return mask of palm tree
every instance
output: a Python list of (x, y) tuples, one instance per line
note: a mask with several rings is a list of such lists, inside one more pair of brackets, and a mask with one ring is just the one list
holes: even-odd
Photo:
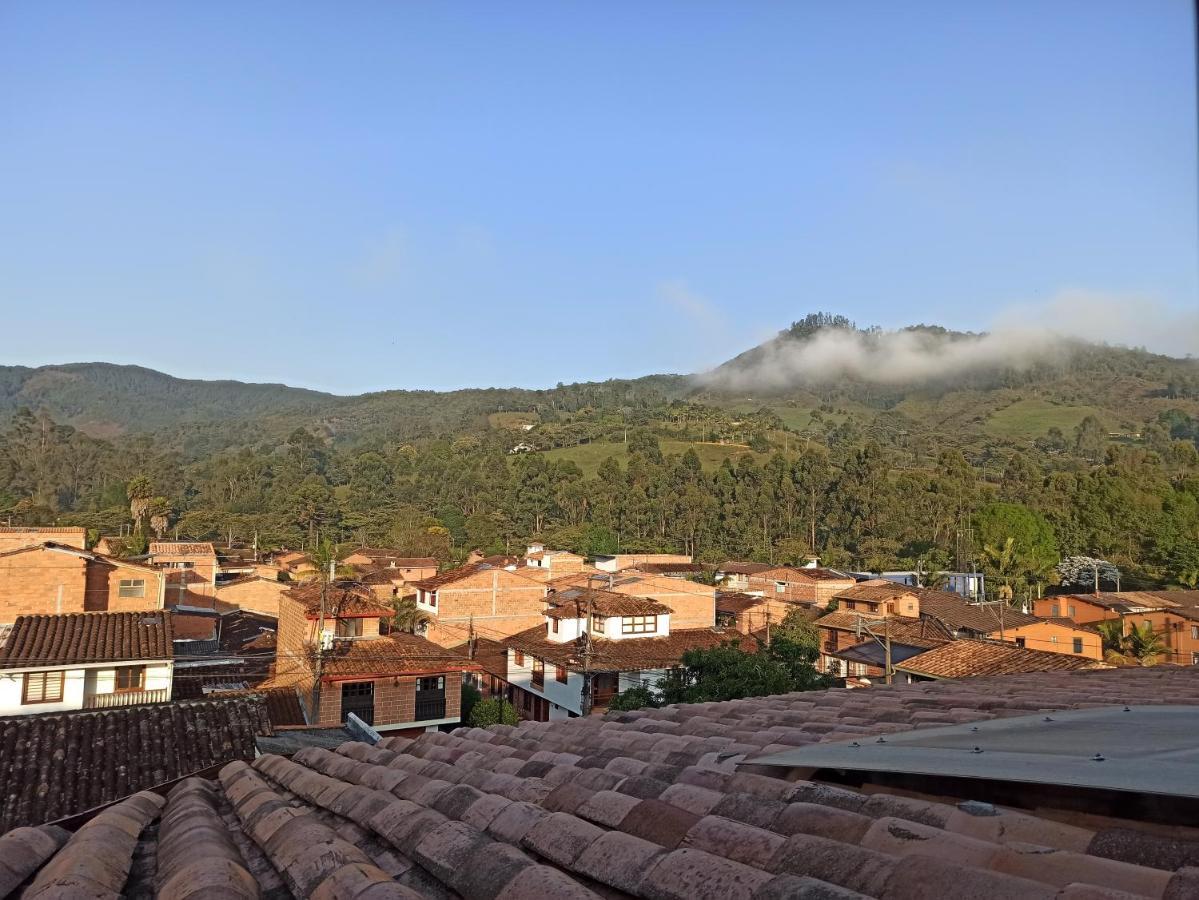
[(1122, 620), (1099, 621), (1096, 626), (1102, 636), (1105, 660), (1118, 665), (1132, 665), (1153, 666), (1168, 654), (1168, 649), (1160, 634), (1154, 631), (1149, 623), (1133, 624), (1125, 632)]
[(431, 621), (431, 617), (417, 608), (415, 598), (409, 595), (408, 597), (398, 598), (393, 601), (394, 614), (392, 618), (392, 625), (395, 630), (411, 634), (416, 634), (420, 632), (425, 624)]
[(1009, 536), (1005, 540), (1002, 545), (998, 546), (988, 544), (983, 547), (983, 555), (998, 576), (1002, 578), (1006, 589), (1003, 593), (1009, 602), (1012, 595), (1011, 580), (1016, 564), (1016, 551), (1013, 538)]
[(1142, 623), (1131, 628), (1126, 636), (1126, 646), (1129, 654), (1145, 666), (1155, 665), (1167, 652), (1167, 648), (1160, 634), (1156, 633), (1150, 624)]

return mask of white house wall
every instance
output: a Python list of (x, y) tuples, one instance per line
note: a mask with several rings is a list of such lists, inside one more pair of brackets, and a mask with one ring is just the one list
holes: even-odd
[[(564, 718), (566, 711), (581, 715), (581, 702), (583, 682), (583, 675), (568, 670), (566, 683), (558, 682), (554, 676), (555, 668), (554, 663), (547, 663), (543, 688), (535, 688), (532, 684), (532, 657), (528, 654), (524, 655), (525, 665), (521, 666), (516, 665), (515, 651), (509, 650), (507, 680), (512, 685), (523, 689), (550, 702), (551, 706), (550, 713), (551, 718)], [(563, 715), (556, 715), (553, 706), (561, 707)]]
[(64, 678), (62, 702), (22, 705), (24, 673), (0, 674), (0, 715), (19, 715), (79, 710), (83, 708), (85, 694), (86, 670), (66, 670)]
[[(63, 700), (56, 703), (22, 704), (24, 677), (25, 671), (0, 674), (0, 716), (47, 713), (80, 710), (84, 708), (85, 698), (96, 695), (112, 693), (115, 689), (115, 667), (93, 668), (40, 670), (33, 671), (64, 671)], [(170, 698), (173, 664), (168, 662), (156, 665), (146, 665), (144, 690), (167, 690)], [(130, 661), (129, 665), (140, 665), (135, 661)]]

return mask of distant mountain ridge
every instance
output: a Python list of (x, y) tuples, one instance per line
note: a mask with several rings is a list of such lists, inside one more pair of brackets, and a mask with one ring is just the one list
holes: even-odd
[[(937, 380), (874, 382), (851, 374), (816, 382), (800, 373), (760, 388), (720, 378), (721, 373), (770, 368), (780, 351), (792, 354), (833, 333), (835, 338), (863, 340), (873, 348), (878, 329), (859, 329), (845, 317), (816, 313), (799, 320), (773, 338), (702, 375), (649, 375), (635, 379), (575, 384), (544, 389), (480, 388), (448, 392), (393, 390), (345, 397), (286, 385), (183, 379), (139, 366), (93, 362), (35, 367), (0, 366), (0, 419), (26, 407), (100, 438), (167, 431), (191, 454), (280, 436), (300, 427), (317, 430), (336, 440), (382, 435), (403, 440), (488, 427), (488, 415), (502, 411), (584, 407), (661, 407), (681, 399), (721, 406), (752, 403), (757, 396), (797, 407), (842, 406), (870, 415), (899, 414), (923, 420), (934, 429), (974, 420), (1011, 404), (1016, 393), (1052, 404), (1087, 405), (1104, 414), (1112, 428), (1147, 421), (1174, 404), (1199, 415), (1199, 361), (1174, 359), (1142, 350), (1075, 343), (1068, 353), (1047, 353), (1019, 369), (995, 365)], [(920, 324), (904, 331), (917, 349), (944, 347), (980, 336)]]

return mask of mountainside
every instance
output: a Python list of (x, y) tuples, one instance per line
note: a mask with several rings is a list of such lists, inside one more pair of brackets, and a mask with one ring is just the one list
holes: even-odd
[(340, 443), (383, 438), (407, 440), (495, 428), (505, 414), (525, 413), (542, 422), (637, 418), (643, 425), (671, 418), (664, 410), (680, 401), (723, 409), (729, 416), (766, 410), (778, 418), (778, 426), (800, 433), (850, 420), (868, 428), (943, 437), (951, 443), (1031, 439), (1054, 427), (1068, 430), (1093, 415), (1111, 432), (1135, 432), (1171, 409), (1199, 417), (1199, 363), (1121, 347), (959, 333), (922, 325), (896, 333), (857, 328), (844, 317), (814, 314), (709, 372), (693, 376), (653, 375), (631, 380), (565, 385), (543, 390), (485, 388), (447, 392), (398, 390), (344, 397), (282, 385), (180, 379), (142, 367), (84, 363), (29, 368), (0, 366), (0, 418), (26, 407), (95, 436), (108, 437), (154, 432), (193, 457), (226, 447), (277, 438), (301, 426)]

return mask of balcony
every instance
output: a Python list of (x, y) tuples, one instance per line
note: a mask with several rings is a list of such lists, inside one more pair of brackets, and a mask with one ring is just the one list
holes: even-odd
[(121, 691), (103, 694), (95, 694), (85, 697), (84, 704), (84, 709), (108, 709), (147, 704), (164, 703), (170, 700), (170, 689), (165, 689), (130, 691)]
[(443, 692), (436, 696), (423, 697), (418, 693), (415, 703), (415, 721), (441, 720), (446, 717), (446, 700)]

